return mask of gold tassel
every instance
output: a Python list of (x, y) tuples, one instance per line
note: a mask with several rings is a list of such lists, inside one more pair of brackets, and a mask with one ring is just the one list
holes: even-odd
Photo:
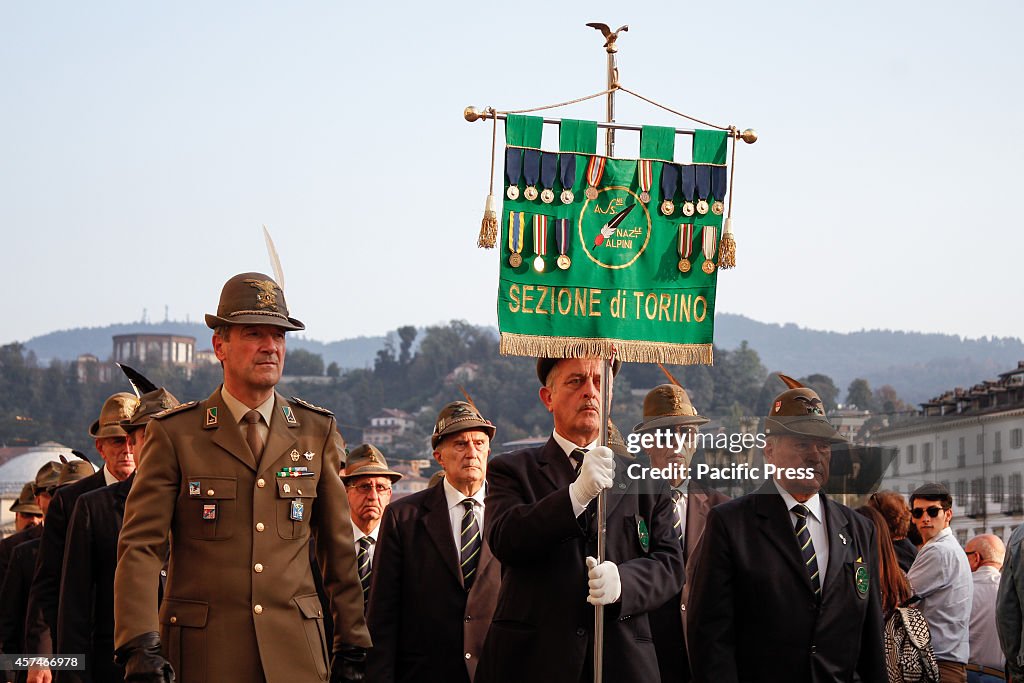
[(725, 219), (725, 225), (721, 242), (720, 249), (719, 268), (726, 269), (734, 268), (736, 264), (736, 245), (732, 229), (732, 219), (730, 217)]
[(485, 209), (478, 238), (477, 245), (480, 248), (491, 249), (495, 247), (497, 235), (497, 217), (495, 207), (495, 198), (493, 194), (489, 194), (486, 200)]

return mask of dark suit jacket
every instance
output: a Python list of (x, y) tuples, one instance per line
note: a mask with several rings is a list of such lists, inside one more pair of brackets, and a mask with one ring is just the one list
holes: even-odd
[(85, 493), (104, 487), (106, 483), (103, 468), (93, 474), (77, 482), (60, 487), (54, 494), (48, 509), (33, 581), (29, 597), (26, 630), (26, 645), (34, 653), (46, 654), (52, 652), (56, 637), (60, 584), (67, 527), (78, 498)]
[(686, 607), (691, 578), (689, 574), (692, 558), (703, 533), (707, 516), (712, 507), (729, 500), (728, 496), (716, 490), (691, 481), (687, 490), (686, 525), (683, 547), (683, 551), (687, 572), (687, 581), (680, 592), (663, 605), (651, 612), (649, 617), (662, 681), (674, 683), (691, 679), (685, 643), (685, 627)]
[[(2, 586), (8, 568), (10, 564), (14, 549), (18, 546), (30, 540), (39, 538), (43, 532), (43, 525), (34, 525), (14, 533), (0, 541), (0, 586)], [(6, 603), (0, 602), (0, 613), (7, 609)], [(19, 599), (23, 600), (24, 596)]]
[[(502, 582), (498, 601), (477, 674), (477, 683), (540, 681), (574, 682), (589, 679), (592, 668), (594, 609), (586, 600), (588, 593), (585, 557), (596, 555), (596, 526), (590, 509), (576, 518), (567, 490), (575, 475), (564, 452), (552, 438), (541, 448), (527, 449), (499, 456), (489, 464), (485, 532), (494, 554), (502, 563)], [(619, 682), (658, 680), (658, 668), (647, 613), (663, 604), (679, 591), (683, 582), (682, 552), (672, 529), (675, 511), (663, 483), (655, 492), (644, 491), (625, 471), (630, 461), (617, 457), (615, 481), (607, 496), (607, 559), (617, 565), (622, 588), (619, 602), (605, 607), (604, 670), (605, 680)], [(647, 544), (641, 540), (641, 525), (648, 529)]]
[[(467, 595), (461, 576), (459, 553), (454, 540), (444, 485), (439, 485), (394, 501), (385, 510), (374, 555), (368, 621), (374, 646), (369, 655), (367, 680), (376, 683), (438, 681), (467, 683), (473, 680), (485, 637), (496, 604), (501, 568), (484, 541), (475, 581)], [(489, 506), (484, 513), (485, 522), (490, 514)]]
[[(875, 530), (871, 522), (822, 494), (829, 542), (829, 557), (821, 601), (816, 600), (796, 539), (788, 509), (771, 481), (757, 491), (712, 508), (692, 572), (693, 579), (687, 608), (689, 653), (694, 680), (703, 683), (812, 683), (860, 681), (872, 683), (887, 681), (882, 632), (883, 626), (878, 585)], [(866, 570), (869, 584), (864, 594), (857, 589), (856, 578), (859, 568)]]
[(114, 644), (113, 587), (117, 558), (117, 544), (123, 518), (125, 502), (134, 477), (84, 494), (78, 500), (70, 520), (65, 547), (58, 615), (57, 652), (86, 654), (87, 670), (61, 672), (59, 681), (79, 683), (89, 681), (104, 682), (124, 681), (124, 669), (113, 663)]
[[(0, 589), (0, 600), (5, 607), (0, 612), (0, 642), (6, 654), (30, 654), (34, 652), (25, 647), (24, 636), (24, 625), (28, 595), (35, 567), (40, 540), (36, 538), (19, 545), (13, 550), (3, 585)], [(9, 671), (7, 680), (24, 681), (27, 675), (24, 671), (19, 671), (15, 677)]]

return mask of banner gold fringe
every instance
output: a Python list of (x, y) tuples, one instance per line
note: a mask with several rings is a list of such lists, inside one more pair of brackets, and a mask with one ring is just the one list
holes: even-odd
[(625, 340), (569, 337), (549, 337), (501, 332), (499, 351), (504, 355), (562, 358), (589, 357), (600, 358), (608, 357), (614, 347), (616, 358), (626, 362), (663, 363), (682, 365), (713, 364), (713, 344), (681, 344)]

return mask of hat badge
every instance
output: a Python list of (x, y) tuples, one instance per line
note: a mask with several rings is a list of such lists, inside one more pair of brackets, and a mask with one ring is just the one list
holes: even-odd
[(795, 396), (796, 400), (804, 403), (806, 410), (808, 414), (825, 415), (821, 407), (822, 403), (821, 399), (802, 396)]
[(245, 279), (243, 282), (258, 290), (257, 293), (257, 303), (260, 308), (269, 308), (276, 311), (277, 309), (276, 294), (277, 284), (269, 280)]
[(376, 455), (376, 454), (371, 451), (368, 455), (367, 458), (370, 462), (379, 464), (379, 460)]

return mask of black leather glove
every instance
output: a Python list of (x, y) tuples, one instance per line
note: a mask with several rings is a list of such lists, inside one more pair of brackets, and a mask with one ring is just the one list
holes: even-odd
[(367, 650), (356, 646), (342, 645), (340, 649), (335, 651), (332, 656), (330, 683), (344, 683), (364, 681), (365, 677)]
[(173, 683), (176, 677), (169, 662), (162, 657), (159, 636), (157, 632), (149, 632), (137, 636), (115, 651), (115, 662), (125, 667), (125, 683)]

